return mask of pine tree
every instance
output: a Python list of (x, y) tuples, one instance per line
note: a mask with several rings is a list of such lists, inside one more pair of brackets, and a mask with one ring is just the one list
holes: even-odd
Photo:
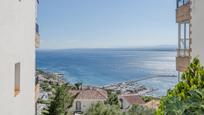
[(69, 109), (72, 105), (74, 99), (69, 92), (70, 88), (66, 83), (65, 85), (59, 86), (56, 91), (55, 96), (53, 100), (50, 105), (49, 110), (48, 108), (49, 115), (67, 115), (69, 111)]

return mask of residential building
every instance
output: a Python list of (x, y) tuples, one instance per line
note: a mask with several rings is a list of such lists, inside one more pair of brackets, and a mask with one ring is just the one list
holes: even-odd
[(34, 0), (1, 0), (0, 7), (0, 52), (1, 56), (0, 57), (0, 73), (1, 77), (0, 82), (0, 105), (1, 115), (34, 115), (35, 113), (35, 65), (35, 48), (39, 46), (39, 35), (38, 26), (36, 23), (36, 18), (38, 1)]
[(74, 95), (76, 95), (76, 98), (74, 100), (73, 105), (71, 109), (71, 112), (72, 110), (75, 114), (76, 115), (86, 112), (91, 105), (94, 104), (99, 103), (97, 102), (102, 102), (102, 103), (107, 100), (108, 96), (107, 98), (107, 93), (106, 91), (101, 89), (102, 90), (98, 89), (92, 89), (88, 90), (73, 90), (70, 92)]
[(131, 94), (127, 95), (121, 95), (118, 97), (119, 99), (121, 109), (125, 110), (125, 111), (131, 108), (133, 104), (134, 106), (134, 104), (137, 105), (144, 105), (145, 103), (139, 95)]
[(176, 61), (176, 70), (177, 70), (179, 74), (178, 76), (180, 76), (180, 73), (185, 71), (187, 68), (192, 58), (199, 56), (199, 57), (201, 61), (203, 65), (204, 63), (204, 55), (203, 51), (204, 47), (203, 42), (204, 44), (203, 33), (204, 32), (203, 30), (204, 22), (203, 24), (204, 15), (203, 13), (204, 9), (203, 4), (204, 6), (204, 1), (202, 0), (177, 0), (176, 19), (177, 24), (178, 22), (178, 45)]

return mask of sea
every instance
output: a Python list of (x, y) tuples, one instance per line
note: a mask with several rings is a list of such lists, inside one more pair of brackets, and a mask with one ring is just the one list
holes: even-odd
[(137, 49), (117, 48), (115, 49), (74, 49), (52, 50), (37, 50), (36, 53), (37, 64), (37, 68), (50, 72), (62, 73), (67, 81), (71, 83), (81, 82), (86, 85), (102, 86), (126, 81), (137, 80), (139, 84), (143, 85), (149, 88), (158, 89), (151, 95), (161, 96), (166, 95), (167, 90), (173, 88), (176, 83), (178, 82), (177, 75), (175, 64), (175, 60), (176, 52), (175, 50), (168, 50), (154, 49), (156, 50), (148, 49)]

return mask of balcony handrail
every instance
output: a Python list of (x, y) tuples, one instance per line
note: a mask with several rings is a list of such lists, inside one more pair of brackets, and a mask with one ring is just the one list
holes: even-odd
[(190, 4), (190, 0), (177, 0), (177, 8), (182, 7), (182, 6)]
[(177, 56), (181, 56), (185, 57), (186, 56), (190, 56), (190, 54), (191, 50), (186, 48), (187, 49), (177, 49)]
[(190, 49), (186, 48), (179, 48), (181, 49), (177, 49), (177, 51), (190, 51)]
[(191, 10), (190, 6), (190, 2), (185, 2), (181, 5), (179, 4), (176, 10), (176, 22), (178, 23), (182, 23), (186, 22), (189, 23), (191, 17), (190, 14), (191, 16), (190, 12)]
[(36, 22), (36, 32), (39, 33), (39, 26)]

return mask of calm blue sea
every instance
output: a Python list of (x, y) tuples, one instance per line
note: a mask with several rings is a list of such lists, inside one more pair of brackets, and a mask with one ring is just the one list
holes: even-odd
[[(107, 85), (107, 84), (125, 81), (132, 80), (138, 80), (149, 77), (156, 76), (160, 76), (160, 78), (154, 78), (144, 81), (140, 81), (145, 85), (154, 87), (159, 88), (163, 87), (167, 89), (172, 87), (176, 83), (177, 79), (167, 76), (177, 76), (175, 68), (175, 59), (176, 51), (161, 51), (147, 50), (125, 49), (68, 49), (66, 50), (37, 50), (37, 67), (43, 69), (47, 71), (56, 72), (60, 72), (64, 74), (67, 81), (72, 83), (79, 82), (83, 82), (83, 84), (103, 86), (101, 85)], [(166, 89), (162, 92), (165, 93)]]

